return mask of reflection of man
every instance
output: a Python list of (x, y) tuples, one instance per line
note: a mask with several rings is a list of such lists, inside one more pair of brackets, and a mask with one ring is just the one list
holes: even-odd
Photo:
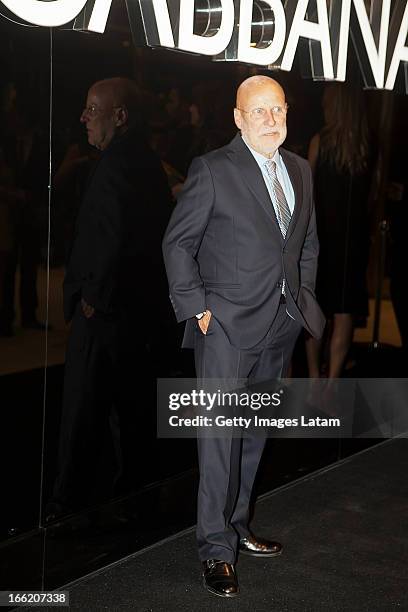
[[(312, 195), (311, 171), (306, 161), (280, 147), (285, 140), (287, 107), (284, 92), (277, 82), (263, 75), (245, 80), (239, 88), (234, 116), (236, 125), (241, 131), (229, 145), (194, 160), (166, 233), (163, 245), (172, 301), (178, 321), (187, 320), (184, 346), (194, 346), (198, 378), (265, 379), (285, 376), (296, 339), (303, 325), (316, 338), (322, 334), (324, 319), (314, 297), (314, 289), (318, 250)], [(249, 436), (244, 438), (199, 438), (198, 445), (200, 472), (197, 533), (200, 559), (203, 563), (205, 585), (210, 592), (227, 597), (237, 595), (238, 587), (234, 566), (238, 550), (251, 556), (272, 557), (282, 552), (280, 543), (255, 538), (248, 529), (249, 503), (252, 488), (265, 440)]]
[(90, 177), (78, 217), (75, 236), (64, 282), (64, 308), (66, 320), (72, 322), (67, 349), (58, 472), (53, 495), (55, 502), (70, 507), (91, 502), (93, 489), (106, 490), (104, 479), (110, 480), (107, 474), (117, 471), (112, 464), (114, 455), (110, 430), (110, 409), (113, 403), (118, 409), (122, 455), (120, 459), (129, 467), (123, 452), (132, 454), (135, 447), (136, 412), (135, 359), (137, 353), (142, 365), (137, 372), (141, 379), (149, 372), (147, 364), (160, 340), (158, 323), (164, 316), (160, 306), (166, 286), (161, 257), (161, 240), (170, 212), (170, 195), (166, 178), (159, 160), (145, 142), (137, 125), (140, 114), (137, 91), (131, 81), (117, 78), (98, 82), (91, 87), (81, 119), (87, 130), (89, 143), (102, 152)]

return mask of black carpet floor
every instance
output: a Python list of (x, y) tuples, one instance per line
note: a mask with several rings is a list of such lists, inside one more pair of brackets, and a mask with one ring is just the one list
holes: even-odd
[(70, 593), (70, 611), (84, 611), (189, 612), (230, 610), (236, 612), (375, 611), (408, 610), (408, 440), (402, 439), (383, 443), (331, 467), (264, 496), (258, 501), (252, 526), (255, 533), (280, 540), (284, 545), (284, 555), (270, 559), (241, 557), (237, 565), (241, 594), (233, 600), (226, 600), (207, 593), (202, 586), (193, 530), (183, 533), (139, 553), (67, 587)]

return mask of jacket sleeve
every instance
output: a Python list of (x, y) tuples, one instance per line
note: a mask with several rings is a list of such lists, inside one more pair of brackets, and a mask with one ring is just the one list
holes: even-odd
[(163, 252), (170, 292), (170, 298), (178, 322), (194, 317), (198, 313), (206, 310), (205, 291), (196, 257), (213, 210), (215, 196), (213, 182), (210, 170), (204, 158), (196, 158), (191, 164), (185, 185), (178, 199), (163, 240)]

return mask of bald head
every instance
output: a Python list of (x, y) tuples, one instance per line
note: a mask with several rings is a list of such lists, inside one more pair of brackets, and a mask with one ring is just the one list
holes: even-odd
[(127, 120), (129, 124), (135, 120), (135, 116), (140, 110), (140, 93), (136, 83), (129, 79), (120, 77), (116, 77), (99, 81), (92, 85), (90, 91), (96, 91), (100, 97), (113, 106), (122, 107), (126, 109), (128, 115)]
[(89, 143), (104, 151), (110, 143), (114, 136), (124, 134), (130, 126), (137, 124), (140, 114), (140, 98), (138, 88), (134, 82), (125, 78), (118, 77), (99, 81), (93, 84), (89, 90), (85, 109), (82, 114), (81, 121), (86, 124)]
[(277, 81), (269, 77), (262, 75), (255, 75), (244, 80), (237, 89), (236, 104), (236, 108), (244, 108), (248, 98), (255, 94), (268, 90), (272, 90), (279, 94), (285, 98), (285, 94), (283, 89)]
[(255, 150), (268, 158), (272, 157), (278, 148), (284, 141), (286, 137), (286, 112), (287, 108), (284, 90), (277, 81), (269, 77), (261, 75), (257, 75), (248, 78), (240, 84), (237, 91), (236, 104), (234, 111), (234, 117), (236, 125), (241, 131), (242, 136), (248, 145)]

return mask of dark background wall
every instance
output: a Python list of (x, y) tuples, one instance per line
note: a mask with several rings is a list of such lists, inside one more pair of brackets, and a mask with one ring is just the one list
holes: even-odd
[[(34, 128), (35, 140), (30, 188), (35, 191), (35, 222), (38, 305), (39, 318), (49, 317), (53, 330), (26, 330), (21, 326), (19, 300), (16, 296), (15, 336), (0, 338), (0, 394), (2, 410), (0, 480), (3, 490), (0, 521), (0, 556), (3, 569), (2, 589), (51, 586), (65, 583), (179, 529), (194, 523), (195, 490), (197, 477), (194, 441), (156, 439), (135, 426), (135, 444), (140, 452), (132, 489), (78, 510), (74, 516), (62, 516), (48, 523), (45, 508), (51, 491), (55, 468), (62, 389), (64, 353), (67, 330), (62, 323), (61, 286), (69, 233), (81, 197), (79, 192), (48, 192), (48, 179), (54, 177), (70, 146), (77, 144), (90, 155), (78, 119), (85, 104), (87, 88), (96, 80), (119, 75), (134, 78), (144, 93), (144, 112), (146, 132), (162, 157), (184, 176), (187, 156), (180, 135), (189, 131), (189, 107), (195, 103), (213, 124), (208, 143), (222, 145), (236, 133), (231, 115), (236, 87), (242, 79), (256, 72), (256, 68), (158, 49), (134, 48), (121, 1), (116, 3), (105, 35), (23, 27), (0, 17), (0, 90), (2, 97), (1, 145), (6, 157), (10, 152), (8, 137), (18, 132), (21, 115)], [(262, 492), (352, 453), (371, 442), (329, 440), (310, 441), (283, 440), (268, 446), (259, 478), (258, 490)], [(386, 183), (390, 160), (392, 180), (400, 180), (406, 168), (404, 146), (406, 97), (400, 93), (366, 92), (370, 125), (380, 157), (381, 182)], [(322, 125), (321, 99), (325, 84), (302, 79), (297, 57), (292, 73), (273, 73), (286, 89), (289, 108), (287, 147), (306, 157), (310, 139)], [(348, 82), (363, 87), (355, 56), (350, 49)], [(179, 356), (178, 374), (194, 376), (191, 355)], [(384, 215), (385, 198), (371, 202), (374, 221)], [(151, 393), (148, 429), (154, 432), (155, 398)], [(0, 250), (6, 252), (10, 236), (6, 231), (0, 240)], [(297, 357), (301, 373), (304, 358), (300, 347)], [(14, 100), (20, 116), (6, 108)], [(374, 287), (375, 264), (371, 264), (371, 287)], [(389, 157), (391, 138), (395, 144), (393, 158)], [(142, 478), (139, 465), (149, 463)], [(383, 118), (384, 103), (391, 109)], [(0, 173), (0, 185), (9, 179)], [(373, 222), (373, 244), (376, 237), (376, 226)], [(16, 287), (20, 284), (17, 264)]]

